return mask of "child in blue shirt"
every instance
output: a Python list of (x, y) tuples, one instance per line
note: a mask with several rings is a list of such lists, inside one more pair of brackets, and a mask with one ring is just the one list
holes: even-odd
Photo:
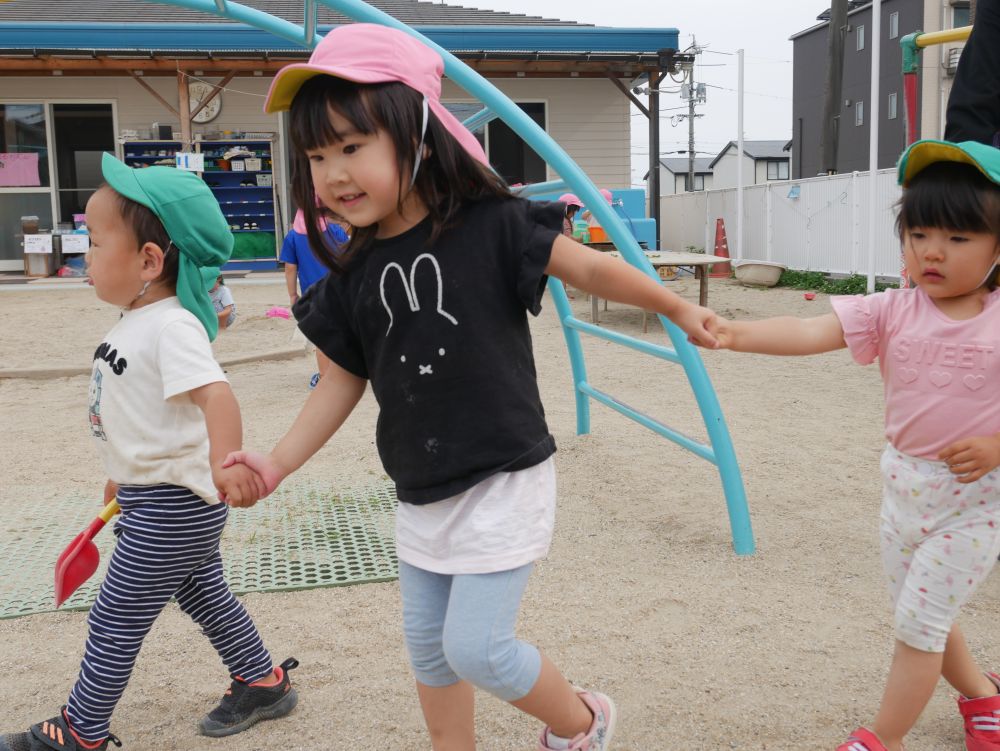
[[(312, 251), (309, 245), (303, 213), (300, 209), (295, 215), (292, 228), (285, 237), (279, 258), (285, 265), (285, 276), (290, 305), (294, 305), (302, 294), (315, 283), (325, 277), (329, 270)], [(345, 245), (349, 238), (344, 229), (338, 224), (323, 220), (320, 227), (334, 247)], [(329, 359), (317, 348), (316, 355), (318, 371), (310, 379), (310, 389), (314, 388), (329, 364)]]

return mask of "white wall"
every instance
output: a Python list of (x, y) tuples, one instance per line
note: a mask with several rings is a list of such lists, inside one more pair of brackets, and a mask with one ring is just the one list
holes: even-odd
[[(629, 102), (611, 82), (605, 79), (582, 79), (498, 78), (490, 81), (514, 101), (533, 101), (547, 103), (547, 131), (600, 188), (629, 188), (631, 183), (630, 129)], [(451, 82), (445, 81), (442, 94), (443, 101), (471, 101), (471, 97)], [(550, 169), (549, 178), (554, 179), (558, 176)]]
[[(734, 187), (738, 184), (737, 175), (738, 162), (737, 157), (737, 151), (736, 147), (730, 147), (726, 152), (715, 164), (713, 168), (713, 188), (723, 188)], [(744, 155), (743, 160), (743, 174), (744, 184), (751, 184), (756, 181), (755, 170), (754, 160)], [(766, 179), (766, 169), (764, 174)]]
[[(723, 218), (731, 256), (782, 263), (793, 269), (845, 274), (867, 274), (870, 260), (867, 244), (869, 207), (873, 205), (878, 213), (874, 253), (876, 276), (898, 277), (901, 267), (899, 242), (894, 230), (895, 213), (893, 207), (900, 195), (894, 168), (877, 172), (875, 198), (870, 202), (867, 174), (857, 173), (792, 181), (776, 181), (744, 189), (743, 243), (737, 238), (736, 189), (728, 189), (668, 196), (661, 199), (661, 248), (684, 251), (687, 247), (713, 249), (716, 218)], [(788, 194), (797, 185), (799, 190), (798, 198)]]

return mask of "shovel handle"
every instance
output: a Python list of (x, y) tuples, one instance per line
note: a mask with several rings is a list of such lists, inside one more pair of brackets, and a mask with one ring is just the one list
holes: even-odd
[(105, 524), (120, 510), (119, 503), (115, 500), (113, 500), (107, 504), (98, 516)]

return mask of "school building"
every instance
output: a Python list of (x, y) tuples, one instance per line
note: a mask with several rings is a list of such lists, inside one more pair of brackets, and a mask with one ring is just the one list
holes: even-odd
[[(262, 104), (271, 78), (282, 66), (307, 59), (310, 50), (287, 39), (231, 19), (164, 4), (102, 0), (9, 0), (0, 5), (0, 164), (0, 272), (16, 272), (23, 267), (21, 216), (38, 216), (41, 230), (71, 231), (100, 180), (100, 154), (110, 151), (131, 165), (174, 164), (178, 154), (186, 155), (214, 191), (237, 239), (234, 258), (245, 264), (274, 264), (275, 253), (295, 211), (289, 196), (287, 115), (265, 115)], [(654, 118), (660, 108), (655, 83), (678, 65), (678, 30), (597, 27), (574, 22), (413, 0), (376, 0), (370, 4), (420, 31), (490, 80), (549, 133), (599, 186), (613, 189), (631, 186), (630, 102)], [(475, 129), (495, 169), (511, 183), (532, 183), (558, 177), (505, 123), (495, 119)], [(244, 0), (241, 6), (304, 25), (302, 0)], [(446, 79), (442, 99), (464, 121), (482, 106)], [(315, 27), (320, 34), (351, 19), (318, 5)]]

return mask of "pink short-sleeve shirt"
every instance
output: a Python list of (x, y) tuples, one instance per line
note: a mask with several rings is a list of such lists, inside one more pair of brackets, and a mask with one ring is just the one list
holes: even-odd
[(830, 300), (842, 325), (847, 346), (856, 362), (869, 365), (877, 358), (884, 383), (886, 437), (897, 450), (910, 455), (938, 461), (940, 451), (958, 439), (1000, 433), (1000, 290), (989, 293), (982, 312), (972, 319), (959, 321), (948, 318), (920, 288), (891, 290), (867, 296), (836, 296)]

